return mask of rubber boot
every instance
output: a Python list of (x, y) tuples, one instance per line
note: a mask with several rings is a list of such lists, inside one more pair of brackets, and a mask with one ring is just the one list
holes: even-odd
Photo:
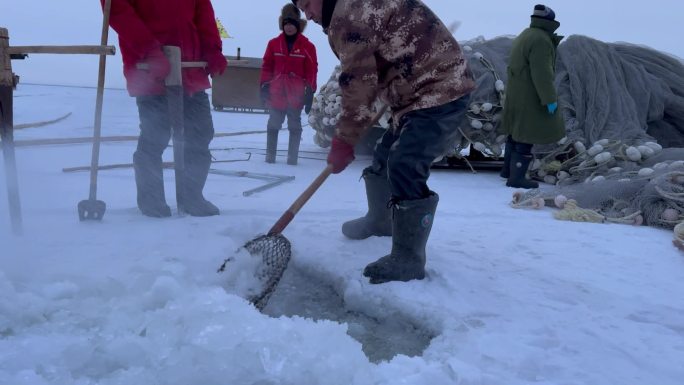
[(425, 278), (426, 255), (425, 248), (431, 229), (439, 198), (436, 193), (432, 192), (430, 196), (424, 199), (400, 201), (392, 207), (393, 214), (392, 223), (393, 232), (391, 253), (368, 265), (364, 270), (363, 275), (369, 278), (371, 284), (378, 284), (393, 281), (407, 281)]
[(137, 195), (137, 205), (140, 210), (145, 216), (161, 218), (171, 216), (171, 210), (165, 201), (165, 196), (163, 179), (162, 160), (138, 150), (134, 153), (133, 160), (136, 185)]
[(517, 149), (511, 154), (510, 167), (510, 174), (505, 186), (509, 187), (530, 189), (539, 187), (538, 183), (527, 179), (526, 174), (530, 163), (533, 159), (533, 155), (530, 153), (520, 153)]
[(268, 129), (267, 132), (267, 140), (266, 159), (265, 159), (267, 163), (275, 163), (276, 157), (278, 137), (279, 131), (277, 130), (272, 130)]
[(370, 168), (366, 168), (363, 173), (363, 178), (365, 183), (368, 207), (368, 211), (366, 215), (360, 218), (345, 222), (342, 226), (342, 232), (347, 238), (358, 240), (367, 238), (371, 236), (392, 236), (392, 231), (391, 210), (388, 205), (391, 198), (391, 194), (389, 182), (387, 178), (374, 173)]
[(185, 175), (184, 196), (182, 200), (180, 210), (192, 216), (203, 217), (219, 215), (221, 211), (214, 204), (204, 198), (203, 191), (207, 178), (211, 163), (211, 155), (207, 152), (192, 154), (187, 154), (185, 161)]
[(289, 137), (288, 150), (287, 165), (297, 165), (298, 161), (298, 155), (300, 144), (302, 134), (300, 130), (295, 132), (290, 132)]
[(507, 179), (509, 178), (510, 174), (511, 155), (514, 150), (514, 142), (511, 136), (508, 135), (504, 151), (504, 161), (502, 168), (500, 172), (500, 177)]

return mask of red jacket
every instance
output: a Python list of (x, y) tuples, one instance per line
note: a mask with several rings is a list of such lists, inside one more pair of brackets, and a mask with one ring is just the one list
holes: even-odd
[(260, 84), (270, 83), (270, 104), (273, 109), (284, 110), (289, 108), (302, 109), (305, 86), (309, 86), (313, 92), (317, 88), (316, 79), (318, 66), (315, 46), (303, 35), (299, 33), (290, 52), (288, 50), (285, 34), (281, 32), (279, 36), (269, 41), (263, 60)]
[[(223, 57), (222, 50), (222, 42), (216, 25), (214, 13), (210, 0), (111, 0), (110, 25), (118, 33), (120, 50), (122, 55), (128, 92), (131, 96), (158, 95), (165, 93), (163, 81), (155, 81), (147, 72), (136, 68), (136, 63), (142, 62), (150, 51), (159, 49), (164, 45), (172, 45), (181, 47), (181, 61), (205, 61), (211, 58)], [(190, 94), (210, 88), (210, 84), (206, 70), (201, 68), (183, 69), (183, 84), (186, 92)]]

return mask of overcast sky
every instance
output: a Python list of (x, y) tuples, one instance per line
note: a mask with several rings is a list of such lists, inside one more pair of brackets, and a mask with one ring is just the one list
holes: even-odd
[[(561, 24), (558, 32), (563, 35), (580, 34), (608, 42), (622, 41), (646, 45), (684, 58), (684, 28), (680, 20), (684, 14), (684, 2), (677, 0), (654, 0), (645, 2), (606, 0), (553, 0), (545, 3), (554, 9)], [(102, 18), (98, 0), (0, 0), (1, 8), (0, 25), (9, 29), (11, 45), (46, 45), (99, 44)], [(424, 0), (442, 19), (447, 26), (458, 20), (462, 24), (455, 34), (458, 40), (471, 39), (481, 35), (487, 38), (518, 33), (529, 24), (529, 17), (536, 1), (491, 0), (487, 1)], [(262, 57), (268, 40), (279, 33), (277, 21), (284, 0), (257, 0), (253, 1), (213, 0), (216, 15), (234, 38), (224, 40), (224, 54), (234, 55), (239, 46), (243, 56)], [(21, 82), (32, 83), (79, 85), (97, 85), (97, 58), (86, 56), (42, 55), (36, 54), (24, 61), (12, 61), (14, 72), (21, 76)], [(320, 26), (310, 23), (305, 33), (317, 46), (320, 64), (319, 83), (327, 81), (336, 62)], [(108, 58), (106, 84), (110, 87), (124, 87), (121, 67), (121, 59), (119, 55)], [(110, 44), (117, 44), (116, 34), (110, 30)]]

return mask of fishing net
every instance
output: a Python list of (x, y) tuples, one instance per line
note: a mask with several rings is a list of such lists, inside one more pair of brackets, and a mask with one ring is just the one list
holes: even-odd
[[(340, 116), (341, 100), (340, 87), (338, 81), (341, 70), (340, 66), (336, 66), (330, 78), (326, 84), (322, 86), (314, 98), (308, 120), (315, 132), (314, 137), (314, 141), (319, 147), (326, 148), (330, 146)], [(375, 128), (384, 129), (389, 128), (389, 120), (391, 117), (391, 112), (387, 108), (386, 111), (379, 119)], [(374, 109), (373, 113), (376, 114), (383, 108), (384, 104), (378, 100), (374, 105)]]
[(561, 209), (553, 214), (556, 219), (583, 222), (608, 223), (620, 223), (650, 226), (674, 230), (674, 244), (684, 251), (684, 228), (682, 224), (684, 220), (684, 160), (669, 160), (657, 163), (653, 167), (629, 168), (614, 167), (605, 174), (587, 178), (584, 182), (565, 184), (560, 182), (554, 186), (548, 186), (523, 192), (517, 190), (510, 205), (516, 208), (541, 208), (545, 206), (555, 207)]
[(677, 224), (674, 229), (674, 235), (673, 244), (678, 248), (683, 251), (684, 251), (684, 222), (680, 222), (682, 223)]
[[(246, 243), (243, 248), (248, 251), (251, 257), (257, 259), (257, 265), (254, 271), (254, 278), (257, 282), (254, 294), (249, 295), (247, 299), (260, 311), (266, 307), (271, 296), (276, 289), (279, 282), (291, 258), (291, 245), (288, 239), (281, 234), (272, 234), (270, 235), (261, 235)], [(218, 272), (223, 272), (229, 267), (229, 263), (235, 260), (228, 257), (218, 269)]]
[[(529, 168), (530, 177), (548, 183), (543, 188), (522, 194), (518, 192), (513, 203), (515, 207), (535, 207), (558, 196), (566, 196), (570, 205), (558, 219), (587, 220), (644, 224), (672, 229), (682, 222), (684, 210), (681, 201), (681, 168), (684, 158), (684, 65), (680, 59), (650, 48), (626, 43), (605, 43), (582, 35), (571, 35), (558, 46), (555, 85), (558, 92), (559, 112), (563, 114), (567, 135), (558, 142), (533, 148), (536, 159)], [(498, 134), (505, 98), (507, 64), (514, 36), (505, 36), (487, 40), (481, 37), (460, 43), (477, 83), (465, 119), (459, 126), (463, 137), (449, 155), (457, 156), (470, 146), (493, 159), (503, 155), (506, 136)], [(338, 117), (340, 99), (337, 68), (316, 98), (309, 121), (316, 132), (316, 142), (323, 147), (328, 147)], [(387, 118), (380, 122), (387, 128)]]

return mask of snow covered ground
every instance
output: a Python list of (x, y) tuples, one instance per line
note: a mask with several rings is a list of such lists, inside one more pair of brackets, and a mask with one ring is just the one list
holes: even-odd
[[(216, 268), (245, 242), (266, 231), (323, 168), (324, 160), (302, 159), (297, 167), (287, 166), (281, 156), (275, 165), (264, 164), (265, 133), (214, 139), (212, 152), (218, 160), (251, 160), (215, 164), (216, 169), (296, 176), (296, 180), (244, 198), (243, 191), (260, 186), (260, 180), (211, 174), (204, 194), (221, 208), (223, 215), (211, 218), (175, 217), (160, 220), (144, 217), (137, 211), (132, 168), (100, 171), (97, 197), (108, 204), (103, 222), (79, 222), (75, 204), (88, 197), (88, 172), (63, 173), (61, 168), (89, 165), (90, 144), (17, 147), (17, 155), (24, 220), (24, 236), (10, 235), (4, 169), (0, 181), (0, 384), (24, 385), (147, 384), (181, 385), (192, 384), (497, 384), (680, 385), (684, 375), (684, 255), (671, 245), (672, 232), (644, 227), (554, 221), (551, 208), (537, 211), (515, 210), (508, 206), (512, 192), (494, 172), (435, 171), (430, 182), (441, 198), (428, 248), (428, 278), (422, 281), (369, 285), (360, 273), (365, 265), (389, 251), (390, 238), (349, 241), (340, 234), (340, 223), (365, 213), (364, 187), (358, 176), (370, 158), (361, 156), (344, 173), (331, 176), (283, 233), (293, 244), (293, 256), (281, 297), (320, 291), (313, 304), (329, 297), (360, 323), (327, 321), (323, 308), (290, 309), (290, 313), (304, 315), (273, 317), (260, 313), (237, 295)], [(92, 135), (95, 89), (21, 85), (15, 94), (15, 124), (51, 119), (72, 111), (73, 115), (56, 125), (16, 131), (16, 140), (86, 136)], [(350, 335), (363, 335), (364, 319), (376, 321), (378, 341), (397, 347), (405, 339), (400, 327), (382, 329), (402, 319), (433, 338), (422, 354), (379, 360)], [(103, 136), (138, 134), (135, 101), (121, 90), (105, 91)], [(263, 130), (268, 116), (214, 112), (216, 132)], [(101, 164), (130, 163), (136, 142), (115, 142), (102, 145)], [(313, 144), (311, 128), (306, 129), (301, 154), (322, 159), (324, 151)], [(166, 172), (167, 202), (174, 206), (173, 172)], [(288, 314), (288, 309), (271, 308), (270, 314)], [(287, 131), (280, 136), (280, 149), (286, 148)]]

